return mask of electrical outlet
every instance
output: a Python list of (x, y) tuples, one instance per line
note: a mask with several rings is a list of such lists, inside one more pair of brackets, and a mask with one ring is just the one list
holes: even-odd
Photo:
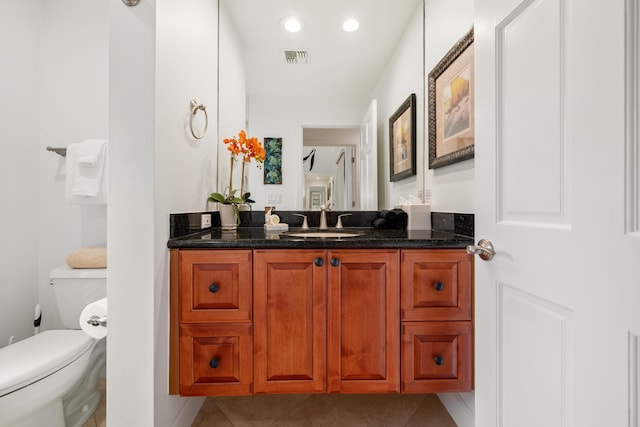
[(201, 217), (201, 229), (210, 228), (211, 226), (211, 214), (202, 214)]
[(268, 196), (268, 203), (271, 204), (282, 204), (282, 194), (280, 193), (269, 193)]

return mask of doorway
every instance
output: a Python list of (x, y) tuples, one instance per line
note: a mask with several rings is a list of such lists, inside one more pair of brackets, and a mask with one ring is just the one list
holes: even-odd
[(358, 174), (356, 168), (358, 156), (358, 147), (360, 139), (360, 127), (328, 127), (324, 128), (312, 127), (304, 127), (303, 132), (303, 170), (304, 182), (302, 198), (302, 206), (309, 210), (319, 210), (324, 204), (328, 209), (341, 211), (358, 209)]

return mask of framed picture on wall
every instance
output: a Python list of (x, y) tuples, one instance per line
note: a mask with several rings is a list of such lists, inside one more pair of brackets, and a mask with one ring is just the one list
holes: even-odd
[(390, 165), (390, 181), (393, 182), (416, 174), (416, 94), (411, 94), (389, 119)]
[(264, 140), (264, 146), (266, 153), (266, 157), (263, 165), (264, 173), (264, 184), (282, 184), (282, 138), (265, 137)]
[(428, 115), (429, 137), (429, 168), (434, 169), (469, 159), (474, 157), (474, 125), (475, 121), (474, 104), (474, 71), (473, 62), (474, 56), (473, 43), (474, 35), (473, 28), (457, 42), (432, 70), (428, 75)]
[(318, 191), (314, 191), (312, 192), (311, 193), (311, 209), (320, 209), (320, 207), (323, 203), (322, 198), (322, 193)]

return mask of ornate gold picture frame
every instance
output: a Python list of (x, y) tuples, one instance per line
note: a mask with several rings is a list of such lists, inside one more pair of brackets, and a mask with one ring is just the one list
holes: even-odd
[(474, 80), (473, 27), (463, 38), (458, 41), (433, 69), (428, 75), (428, 112), (429, 134), (429, 168), (434, 169), (469, 159), (474, 157), (474, 133), (475, 123), (474, 100)]

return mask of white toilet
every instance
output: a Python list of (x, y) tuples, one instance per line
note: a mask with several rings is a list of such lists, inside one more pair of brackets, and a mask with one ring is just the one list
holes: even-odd
[(54, 288), (62, 321), (66, 329), (46, 331), (0, 349), (0, 427), (79, 427), (92, 415), (100, 400), (100, 395), (97, 389), (98, 377), (105, 365), (105, 339), (97, 340), (80, 330), (79, 317), (84, 307), (90, 303), (106, 297), (106, 269), (72, 269), (65, 265), (51, 270), (50, 283)]

